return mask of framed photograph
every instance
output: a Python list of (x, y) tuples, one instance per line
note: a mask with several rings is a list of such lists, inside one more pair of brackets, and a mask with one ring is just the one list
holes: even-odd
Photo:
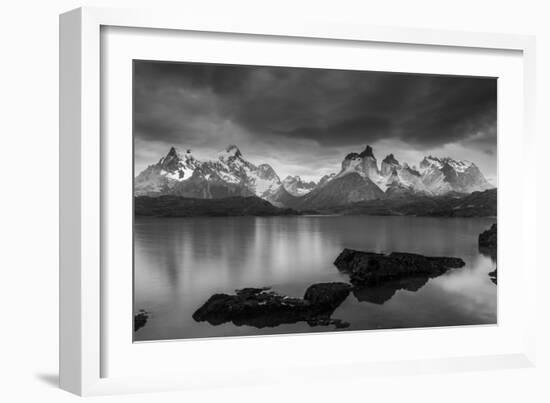
[(521, 173), (533, 150), (534, 39), (528, 36), (364, 27), (313, 21), (297, 25), (270, 21), (206, 20), (167, 13), (87, 8), (64, 13), (60, 20), (60, 204), (60, 381), (63, 388), (81, 395), (254, 384), (300, 378), (323, 380), (353, 371), (357, 376), (529, 366), (533, 365), (535, 262), (533, 235), (535, 223), (534, 201), (526, 191), (535, 179)]

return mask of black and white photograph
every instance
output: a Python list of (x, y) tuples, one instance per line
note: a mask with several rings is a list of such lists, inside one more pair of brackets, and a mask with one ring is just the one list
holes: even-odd
[(180, 339), (497, 324), (497, 78), (370, 71), (133, 60), (133, 130), (134, 342)]

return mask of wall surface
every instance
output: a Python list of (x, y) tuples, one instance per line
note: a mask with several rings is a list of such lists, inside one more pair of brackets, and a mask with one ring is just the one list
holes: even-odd
[[(58, 14), (81, 5), (95, 5), (115, 7), (179, 7), (184, 12), (221, 14), (231, 18), (231, 13), (246, 13), (251, 18), (268, 13), (273, 19), (299, 19), (308, 15), (335, 20), (360, 22), (365, 24), (460, 29), (480, 31), (535, 34), (538, 41), (538, 117), (539, 155), (530, 165), (521, 167), (527, 175), (539, 173), (539, 263), (544, 265), (545, 230), (549, 215), (542, 205), (550, 205), (546, 170), (549, 126), (547, 117), (550, 111), (550, 29), (546, 2), (525, 0), (508, 2), (487, 0), (437, 1), (422, 0), (350, 1), (238, 1), (122, 1), (21, 0), (2, 3), (0, 80), (1, 126), (0, 160), (2, 176), (0, 204), (2, 214), (0, 266), (3, 274), (0, 281), (1, 330), (0, 335), (0, 396), (4, 402), (76, 402), (76, 397), (57, 389), (58, 281)], [(548, 267), (540, 267), (539, 316), (541, 320), (539, 332), (538, 366), (534, 369), (387, 378), (381, 377), (341, 384), (323, 385), (309, 384), (293, 388), (270, 387), (145, 395), (93, 398), (93, 400), (124, 402), (239, 401), (260, 400), (266, 402), (323, 401), (383, 401), (462, 402), (469, 401), (518, 402), (550, 402), (548, 386), (550, 375), (549, 298), (543, 287), (548, 281)]]

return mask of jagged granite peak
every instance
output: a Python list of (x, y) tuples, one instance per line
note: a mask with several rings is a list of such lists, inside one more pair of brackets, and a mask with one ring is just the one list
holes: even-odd
[(379, 170), (371, 147), (367, 146), (362, 153), (349, 153), (342, 162), (342, 168), (336, 179), (351, 173), (357, 173), (363, 177), (368, 178), (385, 193), (391, 185), (394, 195), (396, 189), (404, 190), (408, 193), (417, 193), (427, 195), (441, 195), (451, 192), (468, 193), (492, 188), (472, 161), (458, 160), (448, 157), (436, 157), (431, 155), (427, 156), (421, 161), (419, 170), (412, 168), (406, 163), (400, 164), (394, 154), (390, 154), (383, 159)]
[(493, 188), (475, 164), (469, 161), (455, 159), (448, 157), (436, 157), (431, 155), (424, 157), (417, 168), (399, 162), (394, 154), (388, 154), (382, 161), (379, 170), (372, 146), (367, 145), (361, 153), (349, 153), (342, 162), (340, 173), (323, 176), (318, 183), (305, 181), (298, 176), (288, 175), (283, 182), (269, 164), (263, 163), (257, 166), (246, 160), (237, 145), (232, 144), (219, 153), (215, 160), (198, 161), (188, 148), (182, 155), (176, 147), (170, 147), (167, 154), (141, 172), (135, 179), (135, 196), (145, 195), (149, 196), (172, 195), (195, 198), (220, 198), (236, 196), (258, 196), (280, 207), (297, 207), (307, 209), (331, 203), (352, 202), (412, 195), (435, 196), (451, 193), (469, 193)]
[(349, 160), (356, 159), (360, 158), (358, 153), (354, 152), (351, 152), (345, 156), (344, 160)]
[(381, 164), (381, 168), (380, 171), (381, 175), (385, 177), (391, 174), (393, 169), (396, 167), (400, 167), (400, 166), (399, 162), (395, 158), (393, 154), (390, 154), (384, 158)]
[(443, 165), (442, 161), (438, 158), (437, 158), (430, 155), (429, 156), (425, 156), (422, 160), (419, 165), (420, 168), (423, 169), (434, 167), (434, 168), (441, 169)]
[(226, 151), (228, 154), (232, 154), (237, 157), (243, 156), (240, 150), (236, 145), (232, 144), (233, 145), (229, 145), (226, 149)]
[(451, 192), (468, 193), (490, 189), (493, 187), (486, 179), (475, 164), (466, 160), (458, 160), (448, 157), (439, 158), (429, 155), (420, 162), (420, 173), (425, 184), (434, 194), (441, 195)]
[(312, 181), (307, 182), (302, 180), (300, 176), (292, 176), (288, 175), (282, 182), (284, 187), (287, 192), (294, 196), (298, 196), (299, 197), (304, 195), (308, 193), (318, 185)]
[(237, 196), (257, 196), (268, 200), (281, 185), (281, 181), (272, 167), (266, 163), (256, 166), (243, 158), (242, 153), (236, 145), (230, 145), (225, 150), (218, 154), (218, 160), (197, 161), (189, 150), (184, 154), (179, 153), (175, 147), (171, 147), (166, 156), (161, 158), (158, 163), (150, 166), (140, 173), (135, 180), (135, 196), (145, 195), (149, 196), (174, 195), (196, 198), (219, 198)]
[(172, 192), (177, 183), (191, 178), (194, 172), (202, 163), (195, 158), (189, 149), (184, 155), (180, 154), (176, 148), (172, 146), (164, 157), (160, 158), (156, 164), (150, 165), (137, 176), (134, 182), (136, 195), (158, 195)]
[(176, 161), (180, 159), (181, 159), (181, 157), (179, 153), (176, 149), (176, 148), (172, 146), (169, 150), (167, 154), (159, 160), (160, 165), (161, 164), (168, 164), (172, 161)]
[(372, 147), (370, 145), (366, 145), (365, 150), (358, 155), (362, 158), (369, 157), (375, 158), (374, 156)]
[(398, 171), (396, 168), (397, 167), (392, 167), (389, 175), (387, 179), (386, 185), (389, 186), (395, 184), (399, 184), (400, 182)]
[(443, 169), (444, 165), (449, 165), (455, 170), (459, 172), (463, 172), (474, 164), (472, 162), (465, 160), (457, 160), (450, 157), (435, 157), (430, 155), (425, 157), (420, 163), (420, 168), (423, 169), (431, 167), (434, 167), (438, 169)]
[(424, 195), (431, 195), (431, 191), (424, 185), (420, 176), (417, 172), (413, 170), (405, 163), (402, 165), (395, 165), (391, 168), (391, 172), (387, 177), (385, 196), (388, 198), (399, 198), (411, 195), (419, 194)]
[(351, 173), (357, 173), (363, 177), (369, 179), (373, 182), (383, 191), (385, 191), (385, 186), (386, 180), (381, 174), (371, 146), (367, 145), (365, 149), (360, 153), (352, 152), (346, 156), (341, 165), (341, 170), (334, 179), (342, 177)]
[(349, 160), (350, 159), (361, 159), (369, 157), (376, 159), (373, 153), (373, 148), (369, 145), (367, 145), (365, 149), (360, 153), (354, 152), (352, 152), (346, 155), (345, 159)]
[(285, 187), (288, 185), (301, 181), (301, 178), (298, 176), (291, 176), (289, 175), (285, 178), (284, 178), (282, 182)]
[(382, 162), (383, 162), (394, 165), (399, 165), (399, 163), (395, 157), (394, 158), (394, 154), (389, 154), (384, 158)]
[(411, 168), (409, 165), (405, 164), (404, 163), (403, 169), (412, 174), (413, 175), (418, 176), (416, 177), (421, 177), (421, 175), (419, 171), (413, 167)]
[(239, 159), (243, 159), (243, 156), (240, 150), (236, 145), (232, 144), (233, 145), (230, 145), (224, 150), (218, 153), (218, 159), (224, 162), (229, 163)]

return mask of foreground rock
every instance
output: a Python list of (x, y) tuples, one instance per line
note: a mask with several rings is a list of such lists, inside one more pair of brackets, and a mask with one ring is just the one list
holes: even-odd
[(493, 224), (489, 229), (485, 231), (480, 234), (478, 240), (478, 244), (480, 248), (487, 248), (496, 249), (497, 247), (497, 224)]
[(417, 254), (393, 252), (387, 255), (375, 253), (344, 249), (334, 262), (335, 266), (340, 270), (349, 274), (351, 283), (355, 286), (371, 286), (405, 278), (418, 277), (426, 277), (430, 278), (438, 276), (453, 268), (459, 268), (465, 265), (462, 259), (454, 257), (429, 257)]
[(351, 287), (344, 283), (319, 283), (311, 286), (307, 289), (303, 298), (296, 298), (280, 295), (267, 288), (248, 288), (237, 290), (235, 295), (221, 294), (216, 294), (210, 297), (193, 315), (193, 319), (198, 322), (205, 321), (213, 325), (218, 325), (228, 322), (233, 322), (236, 326), (246, 325), (259, 328), (270, 327), (304, 321), (311, 326), (324, 326), (333, 325), (337, 328), (349, 327), (349, 324), (337, 319), (332, 319), (331, 316), (335, 309), (348, 297)]
[[(489, 256), (493, 262), (497, 263), (497, 224), (493, 224), (489, 229), (483, 232), (479, 235), (478, 242), (479, 251), (483, 254)], [(495, 266), (495, 269), (489, 273), (489, 277), (494, 284), (497, 284), (497, 269)]]
[(495, 267), (495, 270), (491, 272), (488, 273), (489, 276), (491, 281), (495, 284), (497, 284), (497, 270)]
[(134, 317), (134, 331), (136, 331), (145, 326), (149, 317), (149, 315), (145, 310), (141, 309)]

